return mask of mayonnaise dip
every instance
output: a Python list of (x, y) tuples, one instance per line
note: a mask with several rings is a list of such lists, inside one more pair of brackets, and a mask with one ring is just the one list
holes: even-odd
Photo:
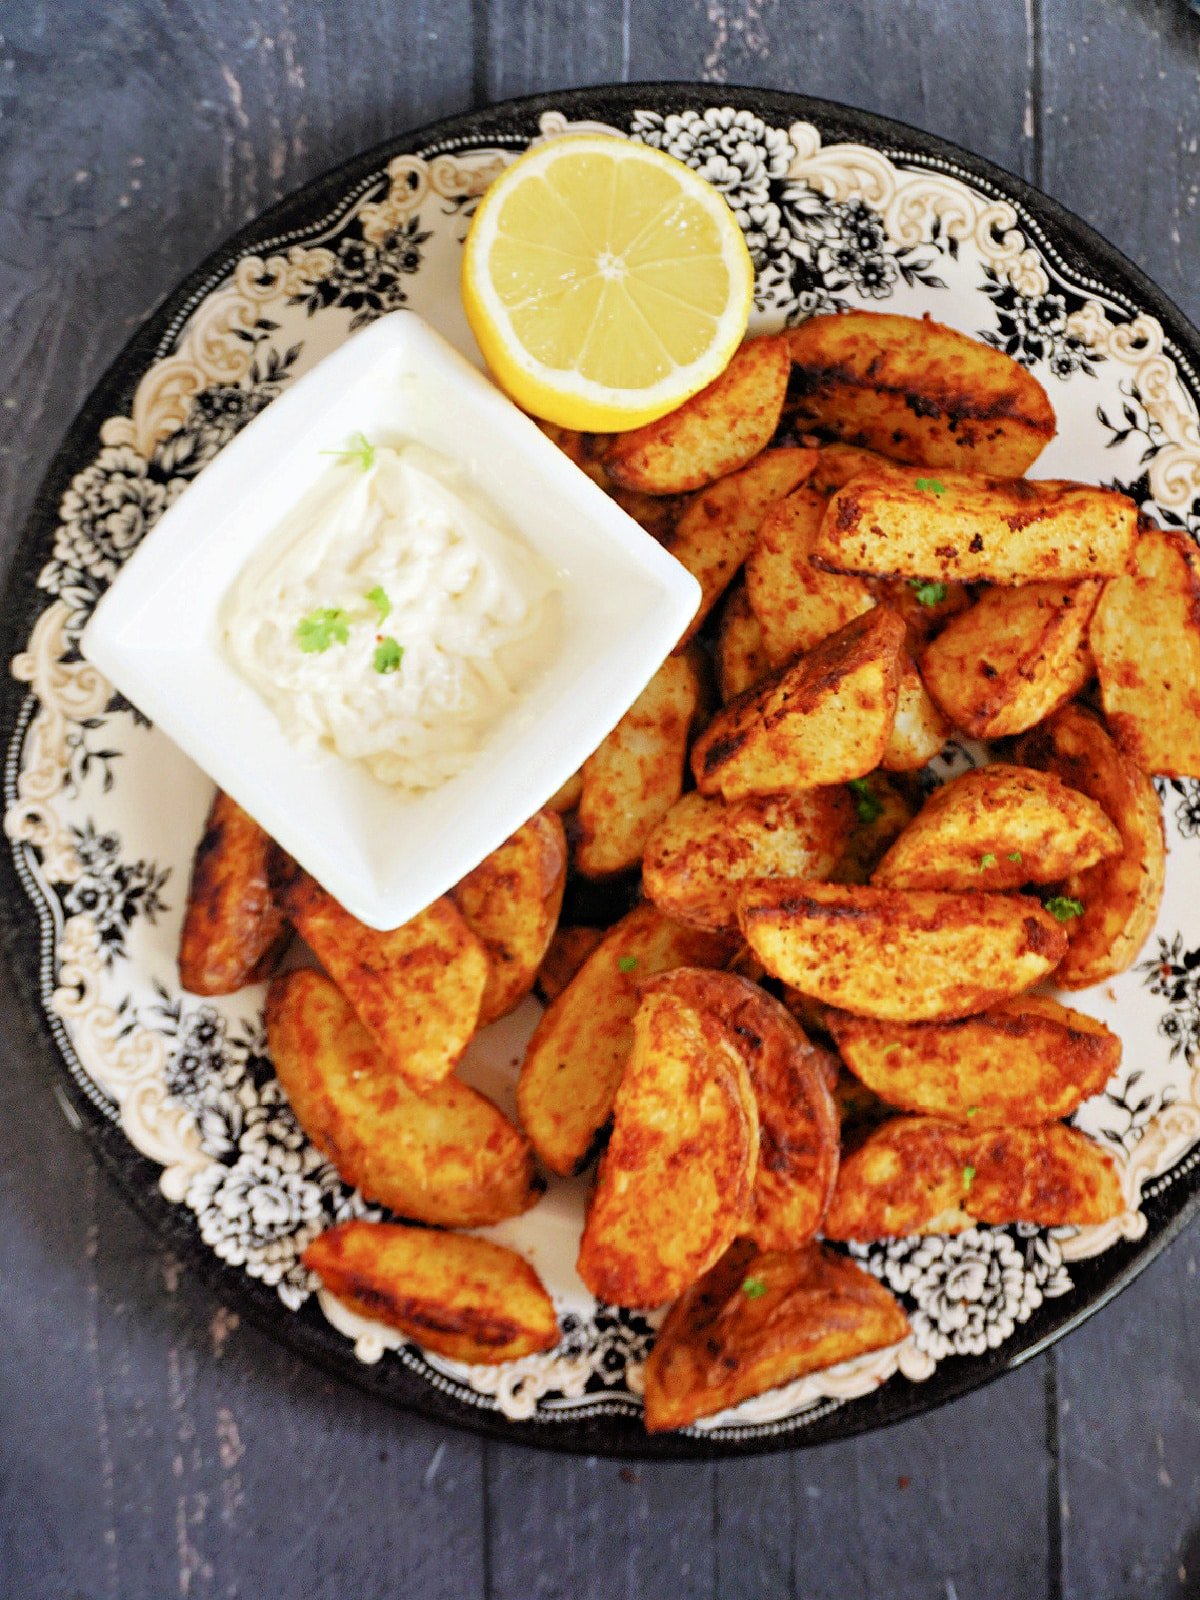
[(362, 763), (383, 783), (407, 790), (428, 790), (461, 773), (547, 666), (559, 638), (561, 595), (555, 570), (512, 529), (449, 461), (420, 445), (372, 446), (365, 441), (329, 467), (246, 564), (226, 600), (222, 617), (225, 652), (272, 708), (289, 738), (302, 748)]

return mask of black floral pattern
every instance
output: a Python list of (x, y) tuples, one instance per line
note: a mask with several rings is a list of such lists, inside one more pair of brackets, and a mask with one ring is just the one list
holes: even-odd
[(638, 1313), (614, 1306), (603, 1305), (587, 1320), (569, 1312), (560, 1319), (562, 1339), (555, 1352), (556, 1357), (586, 1356), (590, 1370), (585, 1392), (594, 1393), (607, 1389), (628, 1387), (636, 1381), (654, 1339), (654, 1329), (651, 1323)]
[(1183, 1055), (1189, 1059), (1200, 1046), (1200, 949), (1188, 949), (1180, 932), (1169, 941), (1157, 935), (1158, 953), (1140, 962), (1137, 967), (1149, 992), (1165, 1000), (1168, 1008), (1158, 1022), (1158, 1031), (1169, 1041), (1171, 1058)]
[(1078, 371), (1096, 377), (1095, 366), (1106, 358), (1068, 330), (1068, 317), (1083, 306), (1083, 298), (1065, 290), (1033, 296), (1023, 293), (991, 267), (985, 267), (982, 289), (995, 305), (997, 326), (993, 329), (979, 330), (979, 337), (992, 346), (1003, 351), (1028, 368), (1043, 361), (1052, 375), (1064, 381)]
[(1183, 838), (1190, 839), (1200, 834), (1200, 780), (1189, 778), (1160, 778), (1155, 780), (1155, 786), (1164, 802), (1173, 794), (1178, 798), (1174, 814), (1176, 827)]
[(130, 927), (140, 916), (154, 924), (159, 914), (168, 909), (161, 894), (173, 870), (141, 859), (128, 861), (121, 858), (121, 840), (114, 831), (99, 832), (90, 818), (82, 828), (71, 827), (74, 850), (81, 870), (75, 881), (58, 887), (64, 911), (69, 916), (86, 915), (95, 925), (106, 966), (127, 955), (126, 940)]
[(333, 271), (315, 282), (305, 294), (294, 296), (289, 303), (303, 306), (309, 317), (330, 306), (352, 311), (350, 327), (354, 329), (409, 302), (406, 280), (419, 271), (422, 260), (422, 248), (431, 236), (431, 231), (421, 229), (418, 215), (399, 224), (378, 245), (364, 238), (357, 223), (338, 243)]

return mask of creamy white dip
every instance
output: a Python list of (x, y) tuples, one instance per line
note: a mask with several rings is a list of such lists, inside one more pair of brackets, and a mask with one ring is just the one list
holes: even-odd
[(560, 632), (560, 593), (555, 571), (471, 487), (452, 463), (419, 445), (369, 447), (331, 466), (247, 563), (226, 600), (222, 618), (225, 648), (236, 667), (270, 705), (291, 740), (309, 751), (331, 750), (346, 760), (361, 762), (383, 783), (414, 791), (435, 787), (462, 772), (550, 661)]

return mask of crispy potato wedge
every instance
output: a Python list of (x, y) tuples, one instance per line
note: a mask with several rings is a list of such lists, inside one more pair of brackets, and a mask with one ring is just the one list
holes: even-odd
[(717, 635), (715, 658), (718, 689), (722, 702), (727, 703), (755, 685), (771, 671), (771, 664), (763, 644), (761, 627), (751, 608), (744, 585), (739, 584), (731, 592), (723, 609)]
[(558, 814), (548, 810), (537, 814), (457, 884), (452, 896), (460, 912), (487, 952), (490, 967), (476, 1025), (483, 1026), (512, 1011), (533, 988), (534, 981), (558, 921), (566, 879), (567, 849), (564, 827)]
[(878, 863), (915, 814), (916, 808), (909, 795), (882, 773), (857, 780), (849, 789), (853, 799), (855, 820), (846, 849), (831, 875), (831, 882), (867, 885)]
[(775, 335), (746, 340), (719, 378), (675, 410), (651, 424), (617, 435), (605, 451), (604, 464), (611, 479), (618, 485), (654, 494), (675, 494), (700, 488), (744, 466), (768, 446), (780, 418), (791, 364), (785, 337)]
[(833, 1189), (838, 1159), (839, 1128), (837, 1114), (828, 1081), (837, 1068), (832, 1056), (813, 1045), (787, 1010), (755, 984), (731, 973), (682, 968), (651, 981), (647, 993), (669, 993), (721, 1020), (746, 1064), (758, 1111), (759, 1153), (748, 1212), (739, 1229), (765, 1250), (798, 1249), (815, 1236)]
[(553, 1171), (565, 1176), (582, 1169), (594, 1153), (607, 1123), (633, 1041), (633, 1020), (639, 1004), (640, 985), (649, 977), (677, 966), (723, 965), (735, 951), (737, 940), (672, 923), (651, 905), (638, 906), (612, 928), (543, 1015), (530, 1040), (519, 1074), (517, 1097), (519, 1117), (541, 1160)]
[(1084, 688), (1095, 668), (1086, 640), (1087, 628), (1102, 586), (1096, 579), (1075, 584), (1037, 583), (1018, 589), (991, 589), (972, 608), (953, 619), (923, 653), (920, 667), (927, 689), (949, 718), (966, 733), (985, 740), (1014, 735), (1036, 724)]
[(888, 742), (895, 714), (904, 626), (887, 608), (878, 607), (836, 632), (793, 665), (779, 670), (732, 702), (711, 721), (692, 748), (692, 768), (701, 794), (721, 793), (729, 801), (752, 795), (819, 787), (858, 778), (877, 767)]
[(1016, 477), (1024, 473), (1054, 436), (1057, 422), (1047, 394), (1035, 378), (1008, 355), (931, 319), (854, 310), (834, 316), (817, 316), (791, 330), (788, 336), (794, 365), (790, 396), (797, 422), (820, 428), (904, 462)]
[(178, 954), (180, 980), (185, 989), (196, 995), (226, 995), (266, 978), (290, 936), (285, 918), (274, 902), (267, 873), (272, 842), (263, 829), (222, 790), (213, 797), (202, 837), (195, 853)]
[[(809, 480), (810, 487), (828, 498), (853, 478), (864, 472), (874, 472), (897, 466), (895, 462), (889, 462), (885, 456), (866, 448), (845, 443), (831, 443), (821, 447), (817, 464)], [(897, 467), (902, 472), (907, 470), (903, 467)]]
[(668, 659), (625, 715), (583, 766), (583, 785), (577, 813), (578, 827), (573, 864), (584, 876), (597, 877), (620, 872), (639, 863), (649, 835), (682, 794), (689, 734), (701, 706), (703, 687), (698, 662), (692, 653)]
[(1065, 924), (1071, 946), (1055, 972), (1055, 984), (1070, 990), (1085, 988), (1127, 969), (1137, 957), (1157, 918), (1165, 877), (1165, 845), (1160, 801), (1150, 779), (1120, 750), (1098, 720), (1078, 706), (1063, 707), (1048, 722), (1026, 734), (1015, 746), (1018, 762), (1048, 770), (1099, 804), (1120, 831), (1122, 851), (1064, 879), (1061, 894), (1082, 903), (1085, 911)]
[(654, 495), (610, 484), (609, 493), (619, 506), (659, 543), (667, 545), (673, 536), (677, 524), (688, 502), (688, 496)]
[(881, 602), (897, 612), (905, 623), (910, 651), (919, 662), (931, 640), (938, 635), (950, 620), (972, 605), (971, 593), (966, 585), (950, 582), (929, 583), (906, 579), (871, 579), (873, 590)]
[(565, 782), (546, 803), (546, 809), (562, 815), (572, 812), (577, 808), (582, 791), (583, 781), (581, 769)]
[(270, 857), (271, 886), (278, 903), (382, 1047), (386, 1058), (414, 1088), (421, 1090), (444, 1079), (458, 1061), (474, 1033), (490, 970), (487, 952), (447, 895), (398, 929), (381, 933), (362, 924), (277, 848)]
[(737, 931), (737, 890), (744, 880), (779, 876), (826, 878), (840, 859), (849, 839), (853, 810), (848, 792), (842, 787), (806, 790), (792, 796), (754, 796), (729, 804), (692, 792), (683, 796), (651, 834), (643, 861), (643, 890), (664, 914), (689, 925), (719, 931)]
[(603, 928), (584, 925), (567, 926), (559, 925), (551, 939), (537, 975), (536, 988), (545, 1002), (550, 1003), (565, 989), (604, 937)]
[(527, 1211), (540, 1195), (530, 1144), (495, 1105), (452, 1075), (418, 1094), (406, 1083), (333, 983), (317, 971), (302, 968), (273, 980), (268, 994), (267, 1023), (270, 1056), (301, 1127), (342, 1176), (369, 1198), (414, 1221), (453, 1227), (477, 1227)]
[(597, 1298), (621, 1306), (651, 1308), (673, 1300), (723, 1254), (741, 1227), (750, 1204), (759, 1148), (758, 1107), (745, 1063), (725, 1024), (675, 993), (649, 989), (634, 1018), (634, 1043), (613, 1106), (613, 1130), (587, 1211), (577, 1262), (578, 1275)]
[(829, 1010), (825, 1020), (843, 1059), (857, 1077), (890, 1106), (966, 1123), (977, 1132), (981, 1127), (1036, 1125), (1069, 1117), (1085, 1099), (1101, 1091), (1121, 1062), (1121, 1040), (1098, 1021), (1043, 997), (1026, 995), (1000, 1004), (985, 1013), (954, 1022), (902, 1024), (882, 1022)]
[(902, 889), (1011, 890), (1027, 883), (1052, 883), (1121, 851), (1121, 835), (1099, 805), (1052, 774), (1037, 769), (997, 763), (962, 773), (931, 794), (922, 810), (892, 845), (874, 873), (873, 883)]
[(357, 1219), (328, 1228), (307, 1247), (303, 1263), (318, 1275), (327, 1291), (357, 1314), (394, 1327), (415, 1343), (448, 1358), (474, 1364), (499, 1364), (554, 1347), (560, 1335), (552, 1302), (534, 1269), (516, 1252), (478, 1237)]
[(825, 1237), (841, 1241), (865, 1241), (920, 1233), (953, 1233), (980, 1222), (997, 1225), (1025, 1222), (1042, 1226), (1093, 1225), (1112, 1219), (1126, 1208), (1121, 1182), (1112, 1155), (1074, 1128), (1061, 1124), (976, 1130), (934, 1117), (900, 1116), (878, 1126), (855, 1151), (843, 1155), (834, 1195), (822, 1226)]
[(1006, 585), (1112, 576), (1124, 571), (1136, 533), (1137, 513), (1133, 500), (1115, 491), (1067, 481), (988, 477), (940, 469), (935, 478), (916, 471), (904, 478), (890, 470), (859, 474), (836, 493), (829, 503), (812, 555), (814, 563), (834, 571), (879, 576), (991, 582)]
[(910, 654), (905, 650), (901, 656), (900, 671), (895, 716), (880, 763), (886, 771), (899, 772), (915, 771), (927, 764), (942, 750), (952, 731), (951, 725), (927, 692), (917, 667)]
[(1096, 663), (1107, 724), (1117, 744), (1145, 773), (1200, 777), (1200, 555), (1194, 542), (1182, 533), (1145, 528), (1135, 543), (1130, 573), (1108, 581), (1090, 622), (1089, 643)]
[(760, 624), (764, 648), (775, 666), (816, 645), (855, 618), (871, 610), (877, 601), (864, 580), (824, 571), (812, 565), (809, 558), (817, 538), (827, 502), (816, 490), (802, 488), (776, 503), (765, 516), (746, 566), (746, 590), (752, 609)]
[(608, 487), (608, 478), (604, 468), (602, 458), (610, 440), (611, 435), (583, 433), (554, 424), (542, 419), (534, 419), (539, 429), (582, 471), (601, 487)]
[(815, 1245), (789, 1252), (759, 1251), (750, 1240), (738, 1240), (718, 1263), (673, 1306), (658, 1333), (645, 1367), (645, 1426), (652, 1433), (681, 1428), (767, 1390), (903, 1340), (910, 1329), (904, 1310), (884, 1286), (845, 1256)]
[(701, 583), (702, 597), (700, 607), (680, 642), (684, 645), (693, 637), (754, 548), (757, 531), (774, 502), (798, 488), (810, 474), (818, 458), (815, 451), (793, 448), (766, 450), (745, 467), (691, 496), (663, 544)]
[(1060, 924), (1032, 897), (908, 891), (778, 879), (744, 886), (739, 895), (739, 917), (743, 933), (769, 973), (821, 1001), (856, 1014), (896, 1021), (943, 1020), (963, 1017), (1027, 989), (1050, 971), (1065, 954), (1067, 938)]

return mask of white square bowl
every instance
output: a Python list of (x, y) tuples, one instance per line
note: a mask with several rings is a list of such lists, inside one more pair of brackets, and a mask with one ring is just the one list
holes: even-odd
[[(299, 379), (239, 434), (158, 521), (102, 599), (82, 638), (82, 652), (355, 916), (374, 928), (395, 928), (451, 887), (551, 797), (625, 713), (673, 647), (700, 603), (698, 583), (450, 345), (411, 312), (399, 311), (370, 324)], [(548, 670), (494, 730), (467, 771), (433, 790), (413, 794), (385, 786), (360, 767), (331, 754), (305, 754), (288, 740), (272, 711), (227, 660), (220, 643), (220, 612), (229, 591), (252, 552), (328, 468), (328, 456), (360, 432), (381, 445), (415, 441), (452, 460), (559, 574), (562, 612), (558, 650)]]

